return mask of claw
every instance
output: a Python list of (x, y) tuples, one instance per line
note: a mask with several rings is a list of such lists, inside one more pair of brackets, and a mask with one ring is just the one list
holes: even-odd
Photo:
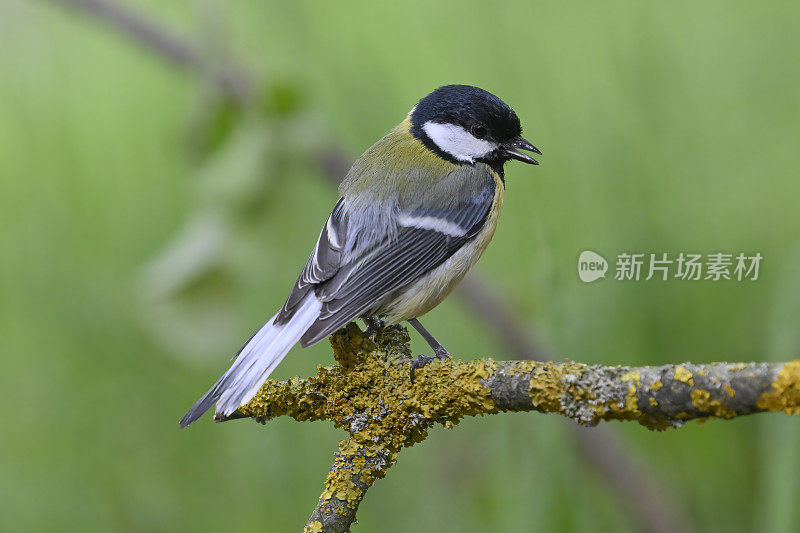
[(434, 356), (419, 355), (416, 359), (412, 361), (410, 369), (410, 380), (412, 384), (414, 383), (415, 370), (423, 367), (432, 361), (437, 359), (439, 360), (451, 357), (448, 351), (442, 347), (440, 349), (436, 349)]
[(413, 385), (415, 375), (415, 371), (417, 368), (421, 368), (438, 357), (430, 356), (419, 355), (416, 359), (412, 361), (410, 368), (410, 380)]

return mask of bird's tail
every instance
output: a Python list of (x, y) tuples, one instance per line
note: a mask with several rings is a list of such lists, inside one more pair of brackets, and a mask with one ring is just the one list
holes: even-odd
[(268, 320), (251, 338), (242, 348), (237, 358), (231, 367), (204, 396), (199, 399), (180, 421), (180, 426), (185, 428), (199, 418), (216, 402), (216, 412), (225, 415), (230, 415), (240, 406), (248, 402), (257, 392), (273, 370), (280, 363), (287, 353), (319, 316), (322, 305), (311, 290), (288, 323), (280, 325), (273, 324), (277, 314)]

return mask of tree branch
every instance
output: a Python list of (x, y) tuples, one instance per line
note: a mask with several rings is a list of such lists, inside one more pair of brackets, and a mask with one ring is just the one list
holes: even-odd
[[(212, 67), (204, 59), (195, 45), (181, 38), (159, 24), (136, 11), (120, 3), (107, 0), (49, 0), (52, 2), (95, 17), (136, 43), (154, 52), (174, 65), (183, 69), (193, 70), (198, 72)], [(233, 66), (226, 65), (212, 68), (211, 77), (225, 96), (240, 104), (245, 104), (252, 95), (253, 84), (249, 73)]]
[(618, 420), (636, 421), (653, 431), (681, 426), (689, 420), (715, 418), (727, 419), (768, 410), (800, 415), (800, 360), (784, 363), (724, 363), (626, 367), (591, 365), (576, 362), (496, 361), (490, 358), (465, 361), (450, 359), (421, 368), (413, 385), (409, 379), (410, 350), (408, 333), (398, 325), (379, 331), (373, 339), (366, 337), (354, 323), (330, 338), (338, 365), (318, 368), (317, 376), (280, 382), (268, 381), (250, 403), (240, 409), (236, 416), (248, 416), (264, 422), (277, 416), (289, 416), (297, 420), (327, 420), (350, 434), (341, 443), (321, 497), (306, 527), (307, 531), (346, 532), (364, 495), (374, 481), (384, 476), (401, 449), (426, 439), (431, 426), (455, 427), (463, 417), (514, 411), (532, 411), (561, 414), (583, 425), (595, 425), (601, 421)]

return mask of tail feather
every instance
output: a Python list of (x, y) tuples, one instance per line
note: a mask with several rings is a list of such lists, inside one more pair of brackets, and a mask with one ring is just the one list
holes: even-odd
[(291, 348), (318, 318), (322, 304), (311, 291), (289, 321), (281, 325), (273, 325), (276, 315), (269, 319), (251, 338), (242, 348), (231, 368), (224, 374), (206, 394), (202, 396), (180, 421), (180, 426), (185, 428), (200, 417), (216, 403), (216, 411), (225, 415), (230, 415), (240, 406), (252, 399), (277, 365), (279, 364)]

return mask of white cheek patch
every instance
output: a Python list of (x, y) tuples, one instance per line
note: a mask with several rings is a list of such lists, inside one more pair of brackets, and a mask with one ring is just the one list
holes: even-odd
[(498, 148), (497, 144), (475, 137), (462, 127), (454, 124), (445, 124), (429, 121), (424, 124), (422, 128), (429, 138), (443, 151), (449, 154), (458, 160), (470, 162), (487, 155)]

